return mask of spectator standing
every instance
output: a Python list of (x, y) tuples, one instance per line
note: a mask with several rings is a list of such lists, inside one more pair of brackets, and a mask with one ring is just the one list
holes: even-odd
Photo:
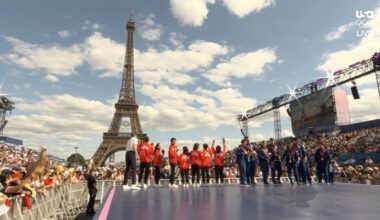
[(95, 169), (91, 169), (93, 170), (90, 170), (87, 180), (87, 184), (88, 188), (89, 196), (90, 197), (87, 205), (86, 214), (95, 214), (94, 205), (97, 192), (98, 191), (96, 186)]

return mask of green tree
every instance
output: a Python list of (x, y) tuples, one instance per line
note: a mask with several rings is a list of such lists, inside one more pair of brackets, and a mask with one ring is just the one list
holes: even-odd
[(83, 166), (83, 167), (85, 166), (85, 162), (86, 162), (84, 158), (81, 154), (77, 153), (78, 154), (73, 154), (67, 158), (68, 165), (69, 167), (77, 165)]

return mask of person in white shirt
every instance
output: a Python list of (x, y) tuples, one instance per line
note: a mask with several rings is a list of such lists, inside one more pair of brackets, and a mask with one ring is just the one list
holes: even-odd
[[(140, 190), (136, 183), (136, 160), (138, 160), (137, 146), (139, 141), (138, 142), (137, 135), (132, 133), (132, 137), (128, 140), (126, 148), (126, 167), (124, 176), (123, 187), (124, 190)], [(132, 187), (128, 186), (128, 177), (130, 173), (132, 177)]]

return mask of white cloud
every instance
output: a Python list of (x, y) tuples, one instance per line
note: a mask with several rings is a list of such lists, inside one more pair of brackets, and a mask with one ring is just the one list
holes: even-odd
[[(351, 121), (353, 123), (372, 120), (380, 118), (380, 110), (379, 97), (378, 90), (376, 89), (362, 89), (364, 90), (359, 90), (360, 95), (360, 99), (356, 100), (355, 101), (350, 93), (348, 96), (349, 105), (350, 109)], [(374, 104), (369, 104), (369, 103), (373, 103)]]
[(89, 20), (87, 20), (83, 23), (83, 27), (82, 25), (81, 30), (85, 31), (86, 30), (91, 29), (95, 31), (98, 31), (104, 28), (104, 25), (99, 24)]
[(98, 101), (96, 101), (64, 94), (64, 95), (41, 96), (40, 100), (34, 101), (19, 99), (17, 105), (18, 114), (11, 117), (6, 131), (8, 135), (13, 135), (24, 140), (26, 144), (35, 146), (47, 144), (48, 150), (54, 154), (66, 157), (69, 152), (66, 152), (66, 155), (62, 155), (62, 152), (58, 152), (60, 147), (67, 149), (68, 145), (79, 145), (81, 141), (89, 140), (91, 137), (96, 136), (107, 130), (109, 124), (114, 111), (113, 106), (104, 104)]
[(379, 51), (380, 33), (380, 8), (377, 8), (374, 12), (374, 18), (369, 22), (368, 36), (362, 37), (359, 43), (351, 45), (346, 49), (337, 51), (331, 52), (326, 53), (323, 58), (323, 63), (316, 68), (321, 71), (327, 70), (332, 72), (340, 69), (347, 68), (349, 65), (361, 60), (370, 58), (374, 53)]
[(104, 25), (99, 24), (97, 23), (93, 23), (91, 27), (92, 27), (93, 30), (97, 31), (104, 28)]
[(43, 78), (46, 80), (52, 82), (58, 82), (59, 80), (59, 78), (54, 75), (50, 74), (48, 74)]
[(221, 55), (225, 55), (228, 51), (228, 47), (212, 42), (200, 41), (196, 41), (189, 45), (187, 49), (183, 50), (166, 50), (161, 52), (154, 50), (144, 52), (136, 51), (135, 55), (136, 57), (136, 70), (155, 70), (160, 69), (178, 71), (188, 71), (195, 70), (202, 67), (207, 67), (213, 62), (215, 57)]
[(69, 76), (77, 73), (76, 72), (75, 69), (83, 64), (84, 56), (83, 49), (82, 45), (75, 44), (69, 47), (65, 47), (55, 44), (47, 44), (45, 45), (28, 43), (13, 37), (5, 36), (4, 39), (13, 46), (12, 50), (5, 54), (0, 54), (1, 59), (6, 60), (6, 62), (15, 64), (25, 69), (38, 70), (54, 75), (58, 77), (63, 76)]
[(231, 58), (229, 61), (219, 64), (213, 69), (204, 74), (203, 76), (210, 80), (210, 81), (219, 85), (230, 85), (229, 79), (233, 77), (239, 78), (243, 78), (249, 76), (258, 76), (264, 73), (265, 70), (270, 64), (275, 63), (277, 58), (274, 50), (270, 48), (264, 48), (253, 52), (239, 54)]
[(193, 0), (189, 1), (179, 0), (170, 0), (170, 8), (173, 15), (178, 20), (181, 25), (197, 26), (201, 26), (207, 17), (208, 13), (208, 9), (207, 6), (209, 4), (214, 4), (216, 0)]
[(351, 23), (339, 26), (338, 28), (335, 28), (330, 32), (326, 35), (325, 34), (325, 39), (328, 41), (332, 41), (341, 38), (342, 35), (350, 30), (354, 27), (355, 27), (355, 22), (351, 22)]
[(147, 40), (150, 41), (155, 41), (159, 40), (163, 33), (163, 29), (162, 25), (161, 25), (156, 22), (156, 18), (154, 14), (145, 15), (141, 22), (143, 24), (141, 28), (140, 27), (142, 37)]
[(149, 29), (145, 29), (142, 33), (142, 37), (145, 39), (150, 41), (154, 41), (159, 40), (162, 34), (162, 30), (159, 28), (147, 28)]
[[(12, 63), (24, 68), (43, 73), (46, 80), (55, 81), (60, 77), (76, 74), (76, 69), (86, 63), (102, 77), (120, 77), (123, 69), (125, 50), (125, 45), (103, 36), (100, 32), (95, 32), (85, 39), (84, 42), (65, 47), (55, 44), (48, 44), (44, 45), (28, 43), (12, 37), (4, 37), (13, 46), (12, 50), (4, 54), (0, 54), (0, 59), (10, 64)], [(162, 50), (149, 49), (146, 51), (140, 51), (135, 48), (135, 64), (136, 76), (144, 80), (147, 76), (152, 75), (146, 80), (159, 85), (162, 81), (157, 81), (153, 82), (152, 78), (167, 79), (172, 79), (168, 82), (177, 85), (183, 85), (194, 82), (189, 72), (201, 68), (205, 68), (212, 64), (217, 56), (226, 55), (229, 47), (212, 42), (200, 41), (195, 41), (189, 45), (186, 49)]]
[(224, 4), (231, 13), (241, 18), (250, 14), (250, 13), (254, 13), (259, 12), (265, 8), (266, 8), (275, 4), (275, 0), (223, 0)]
[(100, 72), (100, 77), (120, 77), (123, 70), (123, 66), (125, 50), (125, 46), (109, 38), (104, 37), (100, 32), (95, 32), (85, 40), (84, 47), (85, 47), (86, 55), (85, 59), (90, 65), (93, 70)]
[(67, 38), (71, 36), (71, 33), (67, 30), (61, 30), (63, 31), (59, 31), (56, 33), (60, 36), (59, 37), (63, 38)]
[(186, 37), (183, 35), (179, 33), (173, 32), (169, 34), (170, 38), (169, 36), (169, 42), (177, 49), (182, 49), (184, 46), (183, 41)]
[(201, 68), (206, 68), (210, 66), (218, 56), (226, 55), (228, 52), (227, 46), (217, 44), (213, 42), (200, 41), (196, 41), (189, 45), (187, 49), (179, 49), (171, 50), (169, 49), (161, 51), (154, 50), (150, 50), (142, 52), (135, 50), (135, 64), (136, 76), (144, 83), (159, 85), (164, 83), (174, 85), (184, 85), (194, 83), (195, 80), (190, 73)]
[[(138, 90), (144, 95), (148, 97), (154, 97), (152, 105), (140, 105), (139, 112), (144, 127), (150, 127), (162, 131), (166, 131), (175, 130), (179, 131), (202, 127), (216, 128), (222, 125), (228, 125), (236, 127), (238, 124), (235, 115), (243, 109), (250, 107), (256, 104), (256, 100), (250, 98), (244, 97), (238, 89), (229, 88), (214, 91), (200, 88), (190, 92), (175, 87), (144, 85)], [(173, 120), (175, 123), (173, 126)]]

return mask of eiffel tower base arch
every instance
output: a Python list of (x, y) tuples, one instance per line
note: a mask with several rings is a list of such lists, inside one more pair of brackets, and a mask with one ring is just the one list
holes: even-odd
[[(92, 159), (93, 164), (95, 167), (104, 166), (105, 163), (108, 158), (113, 154), (120, 151), (125, 151), (128, 140), (131, 138), (131, 134), (117, 135), (113, 135), (108, 133), (104, 133), (102, 142), (95, 153)], [(147, 135), (143, 134), (138, 134), (138, 138), (141, 140), (142, 139)]]

